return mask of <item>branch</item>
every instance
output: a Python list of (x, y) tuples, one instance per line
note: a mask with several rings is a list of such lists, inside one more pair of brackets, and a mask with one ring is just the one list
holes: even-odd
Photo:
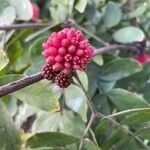
[(51, 26), (53, 23), (25, 23), (23, 24), (18, 24), (6, 25), (0, 26), (0, 30), (6, 30), (6, 31), (15, 29), (19, 29), (32, 28), (39, 28)]
[[(0, 87), (0, 97), (4, 96), (18, 90), (23, 88), (36, 82), (40, 81), (42, 78), (42, 77), (41, 73), (39, 73), (37, 74), (23, 78), (14, 82), (8, 84)], [(111, 51), (118, 50), (116, 49), (123, 50), (121, 49), (136, 51), (140, 49), (136, 46), (138, 45), (132, 45), (134, 46), (130, 45), (116, 44), (114, 45), (110, 45), (97, 49), (94, 51), (94, 55), (103, 54)], [(95, 112), (94, 108), (92, 108), (92, 102), (89, 100), (88, 102), (91, 110), (94, 114)], [(82, 86), (81, 80), (77, 79), (80, 85)], [(83, 87), (82, 87), (83, 89), (85, 88)], [(85, 93), (87, 92), (85, 91), (84, 91)]]
[(25, 77), (21, 79), (10, 83), (0, 87), (0, 97), (4, 96), (13, 92), (21, 89), (27, 86), (39, 81), (43, 79), (43, 77), (41, 73), (37, 73), (37, 74)]
[(136, 46), (138, 45), (129, 45), (125, 44), (127, 45), (123, 44), (113, 44), (115, 45), (110, 45), (97, 49), (94, 51), (94, 55), (102, 54), (110, 52), (116, 50), (126, 50), (137, 51), (140, 49)]

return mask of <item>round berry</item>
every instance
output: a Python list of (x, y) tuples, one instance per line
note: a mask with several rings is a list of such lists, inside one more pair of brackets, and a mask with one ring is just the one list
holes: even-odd
[(68, 39), (63, 39), (61, 42), (61, 46), (65, 47), (66, 49), (69, 45), (70, 44)]
[(54, 63), (52, 67), (53, 69), (53, 70), (57, 71), (61, 71), (63, 69), (63, 65), (60, 63), (55, 63), (55, 65)]
[(53, 56), (49, 56), (46, 60), (46, 64), (47, 63), (51, 65), (55, 63), (55, 58)]
[(84, 51), (82, 49), (78, 49), (76, 53), (76, 55), (81, 57), (82, 56), (84, 55)]
[(68, 51), (70, 53), (74, 53), (76, 51), (76, 47), (74, 45), (70, 45), (72, 46), (69, 46)]
[(55, 58), (55, 61), (58, 62), (62, 62), (63, 61), (63, 57), (59, 55), (58, 54)]
[(62, 47), (61, 46), (58, 50), (58, 53), (61, 55), (65, 55), (67, 51), (66, 48)]

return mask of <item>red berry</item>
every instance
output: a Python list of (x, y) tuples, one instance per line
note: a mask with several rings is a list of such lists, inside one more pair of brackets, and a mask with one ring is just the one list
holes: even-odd
[(75, 70), (79, 70), (80, 68), (80, 66), (78, 65), (73, 65), (73, 69)]
[(54, 46), (58, 48), (60, 47), (61, 43), (60, 39), (59, 39), (56, 37), (55, 36), (52, 40), (53, 46)]
[(67, 62), (65, 62), (64, 65), (66, 68), (71, 68), (71, 63)]
[(62, 62), (63, 61), (63, 57), (59, 55), (58, 54), (55, 58), (55, 61), (58, 62)]
[(76, 51), (76, 47), (74, 45), (70, 45), (72, 46), (69, 46), (68, 51), (70, 53), (74, 53)]
[(63, 39), (61, 42), (61, 46), (62, 46), (66, 48), (69, 46), (69, 40), (67, 39)]
[(58, 52), (56, 48), (54, 47), (50, 47), (48, 50), (49, 55), (51, 55), (56, 56)]
[(58, 33), (58, 37), (59, 39), (63, 39), (67, 36), (61, 31), (59, 31)]
[(71, 69), (69, 69), (65, 68), (65, 70), (64, 68), (62, 72), (67, 75), (70, 75), (71, 73)]
[(82, 49), (78, 49), (76, 53), (76, 55), (81, 57), (82, 56), (84, 55), (84, 51)]
[(61, 47), (58, 49), (58, 53), (61, 55), (65, 55), (67, 50), (65, 49), (67, 48)]
[(52, 66), (53, 70), (57, 71), (61, 71), (63, 69), (63, 65), (60, 63), (56, 63)]
[(46, 60), (46, 64), (47, 63), (51, 65), (55, 63), (55, 58), (53, 56), (49, 56)]
[(68, 62), (72, 60), (72, 58), (71, 54), (66, 54), (64, 57), (67, 62), (68, 60)]

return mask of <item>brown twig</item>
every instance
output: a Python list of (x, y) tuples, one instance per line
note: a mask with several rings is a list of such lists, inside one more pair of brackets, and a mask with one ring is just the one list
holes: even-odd
[(21, 89), (27, 86), (39, 81), (43, 79), (43, 77), (41, 73), (39, 73), (29, 76), (25, 77), (21, 79), (10, 83), (2, 86), (0, 88), (0, 97), (4, 96), (13, 92)]
[(9, 25), (5, 26), (7, 25), (0, 26), (0, 30), (6, 30), (6, 31), (15, 29), (19, 29), (32, 28), (39, 28), (51, 26), (53, 23), (24, 23), (22, 24), (13, 24)]
[(94, 53), (94, 55), (107, 53), (111, 51), (120, 50), (125, 50), (138, 51), (139, 49), (136, 45), (132, 45), (120, 44), (112, 44), (114, 45), (109, 45), (95, 50)]

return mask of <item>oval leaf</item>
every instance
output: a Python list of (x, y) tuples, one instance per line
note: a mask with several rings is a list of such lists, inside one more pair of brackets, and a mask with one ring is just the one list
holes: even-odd
[(113, 37), (115, 41), (122, 43), (126, 43), (141, 42), (143, 39), (144, 41), (145, 36), (143, 32), (143, 31), (136, 27), (130, 26), (126, 27), (125, 27), (121, 29), (120, 29), (113, 34)]
[(109, 2), (106, 7), (103, 18), (105, 26), (108, 28), (114, 27), (115, 26), (120, 22), (121, 18), (121, 11), (119, 7), (114, 3), (113, 2)]
[(87, 121), (87, 105), (86, 98), (82, 90), (82, 89), (75, 85), (72, 85), (68, 87), (65, 91), (65, 95), (66, 105), (73, 110), (79, 114), (80, 114), (80, 115), (84, 121)]
[(59, 147), (68, 145), (79, 141), (79, 138), (65, 134), (57, 132), (47, 132), (43, 133), (39, 133), (34, 135), (28, 139), (26, 145), (30, 147), (31, 148), (47, 147)]
[(110, 99), (118, 108), (118, 109), (122, 110), (134, 108), (147, 107), (149, 106), (144, 99), (140, 96), (134, 93), (132, 93), (126, 90), (120, 89), (114, 89), (108, 92), (107, 93), (107, 94)]
[(10, 95), (12, 95), (19, 99), (20, 100), (27, 103), (28, 104), (32, 106), (34, 106), (47, 111), (54, 111), (59, 109), (58, 103), (58, 99), (57, 98), (51, 90), (50, 91), (49, 85), (44, 82), (38, 82), (40, 83), (36, 83), (25, 88), (15, 92)]
[(141, 64), (137, 63), (138, 62), (132, 59), (116, 59), (118, 60), (114, 60), (104, 66), (104, 70), (103, 68), (102, 72), (99, 77), (100, 77), (100, 79), (108, 81), (118, 80), (122, 78), (126, 77), (142, 70), (142, 68)]

